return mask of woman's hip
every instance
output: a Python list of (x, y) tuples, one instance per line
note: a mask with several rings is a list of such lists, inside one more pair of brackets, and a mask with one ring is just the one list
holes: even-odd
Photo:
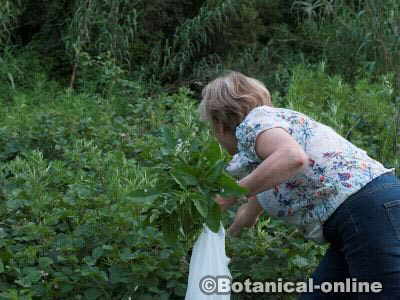
[(357, 238), (359, 243), (374, 243), (377, 247), (392, 240), (396, 245), (400, 247), (400, 180), (392, 173), (386, 173), (377, 177), (360, 190), (344, 201), (323, 225), (323, 229), (324, 235), (327, 241), (334, 242), (341, 246), (348, 240)]
[(359, 279), (372, 280), (378, 280), (384, 283), (387, 290), (400, 292), (400, 182), (398, 178), (388, 175), (384, 175), (377, 179), (359, 193), (350, 196), (325, 223), (323, 227), (324, 236), (331, 246), (342, 254), (348, 265), (350, 275)]
[(362, 218), (362, 217), (375, 214), (374, 209), (380, 209), (392, 206), (398, 202), (391, 202), (393, 201), (400, 200), (400, 179), (395, 176), (393, 172), (387, 172), (375, 178), (354, 194), (348, 197), (324, 223), (324, 227), (329, 227), (338, 222), (344, 222), (343, 218), (349, 217), (349, 214), (353, 215), (357, 215)]

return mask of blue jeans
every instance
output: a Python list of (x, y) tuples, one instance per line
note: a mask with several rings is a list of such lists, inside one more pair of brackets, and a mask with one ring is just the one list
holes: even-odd
[(329, 243), (329, 248), (317, 268), (311, 276), (315, 285), (324, 282), (346, 282), (346, 278), (356, 282), (372, 282), (377, 281), (382, 284), (382, 293), (324, 293), (318, 290), (311, 293), (301, 293), (298, 300), (321, 299), (372, 299), (376, 300), (391, 299), (400, 299), (400, 180), (391, 172), (381, 175), (370, 182), (356, 193), (352, 195), (343, 202), (323, 225), (323, 233), (325, 238)]

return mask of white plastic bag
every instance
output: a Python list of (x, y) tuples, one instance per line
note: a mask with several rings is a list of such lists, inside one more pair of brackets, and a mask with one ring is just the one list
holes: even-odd
[(228, 267), (230, 260), (230, 258), (226, 256), (225, 249), (225, 230), (221, 222), (220, 228), (218, 233), (213, 232), (203, 223), (203, 230), (194, 245), (190, 262), (188, 283), (185, 300), (230, 300), (230, 293), (220, 294), (216, 294), (216, 289), (217, 281), (213, 279), (217, 276), (225, 276), (231, 278), (231, 274)]

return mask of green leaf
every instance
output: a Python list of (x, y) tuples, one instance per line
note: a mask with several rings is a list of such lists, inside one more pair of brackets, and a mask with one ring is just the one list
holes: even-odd
[(71, 291), (75, 288), (75, 285), (67, 283), (63, 283), (60, 287), (60, 292), (65, 293), (67, 293)]
[(179, 177), (174, 176), (172, 172), (171, 171), (170, 175), (181, 188), (181, 189), (185, 190), (186, 186), (185, 185), (181, 180)]
[(178, 231), (179, 229), (178, 220), (172, 218), (172, 217), (168, 217), (163, 220), (161, 230), (163, 233), (166, 242), (171, 245), (175, 244), (177, 240)]
[(92, 257), (96, 259), (97, 259), (103, 255), (104, 249), (102, 247), (99, 247), (95, 248), (92, 252)]
[(179, 286), (175, 287), (174, 291), (177, 296), (184, 297), (186, 292), (186, 290), (187, 288), (185, 284), (179, 284), (177, 285)]
[(1, 229), (0, 227), (0, 239), (4, 239), (7, 235), (7, 234), (2, 227)]
[(50, 265), (54, 263), (52, 259), (48, 257), (41, 257), (38, 259), (39, 265), (42, 268), (46, 268)]
[(221, 158), (221, 151), (220, 146), (215, 140), (211, 140), (207, 145), (203, 153), (203, 156), (206, 157), (209, 162), (213, 164), (218, 160)]
[(219, 184), (222, 189), (222, 190), (219, 194), (222, 196), (240, 196), (244, 195), (248, 193), (248, 190), (238, 185), (236, 181), (230, 176), (228, 175), (224, 172), (221, 176), (219, 180)]
[(32, 267), (28, 267), (24, 268), (24, 273), (27, 275), (20, 280), (19, 280), (14, 281), (24, 287), (29, 287), (34, 283), (38, 282), (41, 278), (41, 273), (36, 269)]
[(150, 204), (161, 195), (161, 193), (157, 191), (149, 191), (143, 190), (140, 190), (132, 192), (127, 196), (127, 200), (128, 200), (136, 204), (142, 205), (146, 204)]
[(85, 263), (91, 266), (95, 265), (96, 263), (96, 259), (92, 258), (94, 257), (89, 256), (85, 256), (83, 260)]
[(113, 265), (109, 268), (110, 280), (112, 284), (121, 283), (130, 283), (129, 274), (126, 269), (118, 265)]
[(206, 224), (210, 229), (211, 230), (216, 233), (219, 231), (221, 219), (221, 212), (219, 204), (214, 201), (213, 201), (209, 210), (208, 213)]
[(0, 260), (0, 273), (3, 273), (5, 271), (4, 266), (4, 265), (1, 259)]
[(95, 300), (99, 298), (99, 297), (103, 295), (102, 294), (97, 288), (90, 288), (85, 291), (85, 299), (91, 300)]
[(126, 262), (136, 257), (137, 256), (133, 253), (132, 252), (129, 248), (125, 247), (121, 250), (121, 252), (119, 256), (122, 261)]
[(197, 193), (198, 194), (193, 194), (193, 196), (191, 198), (192, 201), (197, 210), (203, 218), (205, 218), (207, 217), (208, 209), (208, 204), (207, 201), (209, 200), (202, 195)]
[(165, 145), (170, 149), (174, 149), (176, 144), (173, 132), (172, 131), (169, 127), (163, 127), (160, 129), (162, 138)]
[(218, 160), (210, 169), (206, 176), (207, 177), (207, 181), (212, 182), (216, 181), (221, 175), (224, 169), (225, 164), (224, 160)]
[(178, 184), (182, 185), (185, 187), (190, 186), (194, 186), (198, 185), (198, 182), (196, 177), (183, 170), (183, 168), (179, 169), (178, 169), (171, 172), (171, 174), (176, 181), (177, 179)]
[(12, 252), (9, 251), (7, 247), (6, 249), (1, 249), (0, 252), (0, 257), (4, 262), (8, 263), (10, 259), (11, 259), (13, 255), (12, 256)]

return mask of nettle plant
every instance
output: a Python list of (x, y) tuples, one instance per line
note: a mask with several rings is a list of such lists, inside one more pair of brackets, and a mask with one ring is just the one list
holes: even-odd
[[(164, 234), (167, 242), (175, 242), (182, 238), (189, 242), (194, 240), (198, 235), (204, 222), (214, 232), (218, 232), (221, 223), (224, 219), (219, 206), (214, 199), (217, 194), (223, 196), (242, 196), (248, 191), (239, 186), (234, 178), (225, 171), (225, 153), (214, 139), (209, 138), (206, 140), (199, 138), (200, 134), (195, 133), (188, 135), (185, 131), (190, 129), (184, 126), (175, 131), (168, 127), (160, 128), (161, 136), (150, 143), (146, 138), (147, 146), (146, 152), (147, 158), (147, 164), (149, 164), (149, 157), (153, 165), (154, 174), (158, 174), (156, 186), (150, 190), (145, 189), (137, 191), (132, 197), (142, 208), (142, 213), (145, 217), (144, 225), (151, 224), (159, 228)], [(158, 176), (163, 173), (166, 176)]]

